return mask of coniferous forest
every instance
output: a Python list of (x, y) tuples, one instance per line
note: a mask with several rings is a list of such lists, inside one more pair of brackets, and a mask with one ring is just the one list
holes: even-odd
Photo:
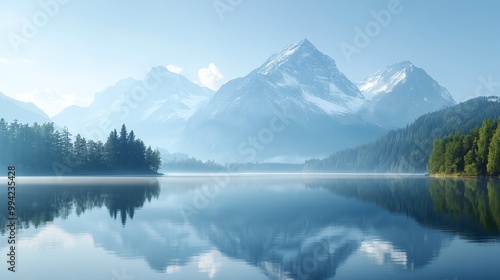
[(427, 168), (431, 174), (481, 175), (485, 175), (496, 176), (500, 175), (500, 127), (499, 125), (500, 119), (496, 122), (490, 119), (484, 121), (481, 127), (477, 127), (465, 134), (458, 131), (443, 138), (435, 140), (433, 144), (434, 145)]
[(98, 174), (156, 174), (161, 164), (160, 152), (144, 145), (143, 140), (137, 139), (133, 131), (127, 132), (126, 126), (122, 125), (120, 132), (113, 130), (109, 135), (106, 142), (87, 140), (79, 134), (73, 139), (69, 131), (65, 128), (61, 132), (56, 129), (53, 123), (45, 123), (40, 125), (36, 123), (32, 125), (21, 124), (16, 121), (8, 123), (2, 118), (0, 122), (0, 165), (5, 166), (15, 165), (20, 174), (29, 175), (54, 175), (58, 176), (69, 175)]
[(500, 102), (489, 102), (489, 97), (478, 97), (448, 108), (422, 116), (406, 127), (392, 131), (374, 142), (351, 149), (341, 151), (325, 159), (312, 159), (305, 162), (304, 171), (311, 172), (425, 172), (433, 147), (433, 141), (444, 137), (459, 130), (463, 135), (478, 126), (486, 119), (496, 119), (500, 114)]

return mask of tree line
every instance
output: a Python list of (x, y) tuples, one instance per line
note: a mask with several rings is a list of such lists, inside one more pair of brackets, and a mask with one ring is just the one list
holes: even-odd
[(163, 169), (172, 172), (215, 172), (226, 171), (225, 167), (221, 165), (216, 163), (212, 160), (208, 160), (204, 162), (195, 158), (179, 159), (174, 157), (174, 159), (163, 164)]
[(430, 173), (436, 174), (481, 175), (500, 176), (500, 118), (497, 122), (490, 119), (483, 121), (481, 127), (476, 127), (464, 135), (458, 131), (443, 138), (435, 140), (433, 144), (433, 148), (427, 168)]
[(312, 159), (305, 162), (304, 171), (310, 172), (425, 172), (433, 146), (433, 140), (444, 137), (458, 130), (462, 133), (466, 133), (487, 119), (496, 119), (500, 114), (500, 102), (492, 102), (489, 97), (478, 97), (448, 108), (421, 116), (416, 121), (404, 128), (391, 131), (374, 142), (351, 149), (344, 150), (323, 159)]
[(0, 166), (15, 165), (24, 175), (69, 175), (92, 174), (154, 174), (159, 170), (161, 163), (160, 151), (145, 146), (142, 140), (137, 139), (133, 131), (127, 132), (127, 127), (123, 124), (119, 133), (115, 130), (111, 131), (106, 142), (88, 140), (78, 134), (73, 141), (72, 136), (66, 127), (61, 131), (57, 130), (53, 123), (49, 123), (28, 125), (17, 122), (8, 123), (2, 118), (0, 122)]

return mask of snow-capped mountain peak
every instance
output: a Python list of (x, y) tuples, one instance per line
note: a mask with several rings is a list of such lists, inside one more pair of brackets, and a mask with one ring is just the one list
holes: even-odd
[[(138, 80), (130, 78), (124, 79), (96, 94), (95, 99), (89, 107), (71, 107), (64, 110), (52, 118), (56, 123), (67, 126), (70, 130), (79, 132), (84, 128), (87, 132), (99, 130), (96, 140), (105, 140), (105, 132), (114, 128), (119, 128), (122, 123), (126, 123), (128, 128), (142, 135), (143, 139), (154, 145), (170, 148), (178, 139), (177, 135), (179, 135), (191, 115), (202, 106), (206, 104), (213, 94), (212, 90), (197, 85), (181, 75), (170, 71), (162, 66), (156, 66), (151, 69), (142, 80)], [(104, 120), (106, 124), (105, 129), (101, 129)]]
[(390, 65), (383, 69), (366, 78), (364, 82), (358, 84), (361, 91), (369, 101), (364, 106), (362, 110), (366, 121), (378, 124), (383, 127), (390, 128), (401, 127), (411, 122), (421, 115), (447, 107), (456, 104), (456, 103), (446, 88), (441, 86), (422, 69), (417, 67), (407, 60), (402, 62)]
[(300, 57), (306, 57), (314, 54), (315, 52), (320, 53), (312, 43), (308, 39), (304, 39), (300, 41), (287, 47), (280, 52), (276, 53), (269, 58), (260, 69), (259, 74), (266, 75), (276, 70), (283, 64), (288, 61), (293, 57), (297, 55)]
[[(267, 61), (244, 77), (229, 81), (217, 91), (206, 106), (202, 107), (189, 119), (181, 142), (185, 146), (180, 149), (201, 158), (214, 158), (224, 161), (275, 160), (294, 151), (294, 158), (334, 152), (343, 147), (350, 147), (362, 139), (370, 139), (382, 130), (378, 127), (366, 124), (356, 113), (366, 100), (359, 90), (337, 67), (334, 60), (317, 49), (308, 40), (304, 39), (287, 47), (271, 56)], [(273, 133), (273, 141), (258, 154), (246, 153), (245, 144), (242, 140), (260, 131), (266, 131), (270, 121), (272, 130), (277, 117), (282, 115), (287, 130), (282, 133)], [(316, 143), (304, 147), (302, 143)], [(289, 139), (302, 139), (292, 143)]]
[(320, 110), (329, 115), (341, 115), (357, 111), (364, 99), (364, 97), (359, 90), (343, 73), (339, 71), (334, 60), (328, 56), (322, 53), (307, 39), (304, 39), (287, 47), (271, 56), (264, 64), (249, 75), (272, 85), (278, 96), (286, 92), (288, 97), (291, 93), (295, 93), (296, 101), (300, 99), (308, 104), (303, 108), (315, 108)]
[(372, 75), (368, 77), (365, 81), (359, 84), (359, 89), (364, 93), (365, 97), (369, 99), (378, 94), (386, 92), (392, 91), (394, 87), (406, 80), (409, 72), (413, 71), (414, 65), (409, 61), (404, 61), (402, 62), (393, 64), (383, 69), (378, 71)]

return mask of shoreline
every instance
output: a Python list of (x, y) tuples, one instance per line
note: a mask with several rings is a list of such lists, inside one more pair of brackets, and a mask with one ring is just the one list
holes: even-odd
[(499, 176), (481, 175), (474, 175), (454, 174), (430, 174), (427, 176), (434, 178), (447, 178), (466, 179), (499, 179)]

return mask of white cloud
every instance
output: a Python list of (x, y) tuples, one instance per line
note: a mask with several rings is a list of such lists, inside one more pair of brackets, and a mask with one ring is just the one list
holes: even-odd
[(202, 85), (207, 87), (213, 90), (217, 90), (221, 85), (224, 77), (220, 70), (214, 63), (210, 63), (207, 68), (203, 68), (199, 69), (198, 73), (199, 81)]
[(15, 96), (16, 99), (26, 102), (31, 102), (42, 110), (50, 117), (54, 116), (65, 108), (72, 105), (81, 105), (83, 106), (88, 104), (90, 100), (85, 100), (76, 96), (72, 94), (64, 94), (48, 89), (36, 89), (36, 90), (18, 95)]
[(0, 64), (6, 64), (8, 62), (7, 59), (3, 58), (0, 57)]
[(169, 64), (171, 65), (167, 65), (166, 67), (169, 71), (177, 74), (181, 74), (182, 73), (184, 69), (180, 67), (173, 65)]

